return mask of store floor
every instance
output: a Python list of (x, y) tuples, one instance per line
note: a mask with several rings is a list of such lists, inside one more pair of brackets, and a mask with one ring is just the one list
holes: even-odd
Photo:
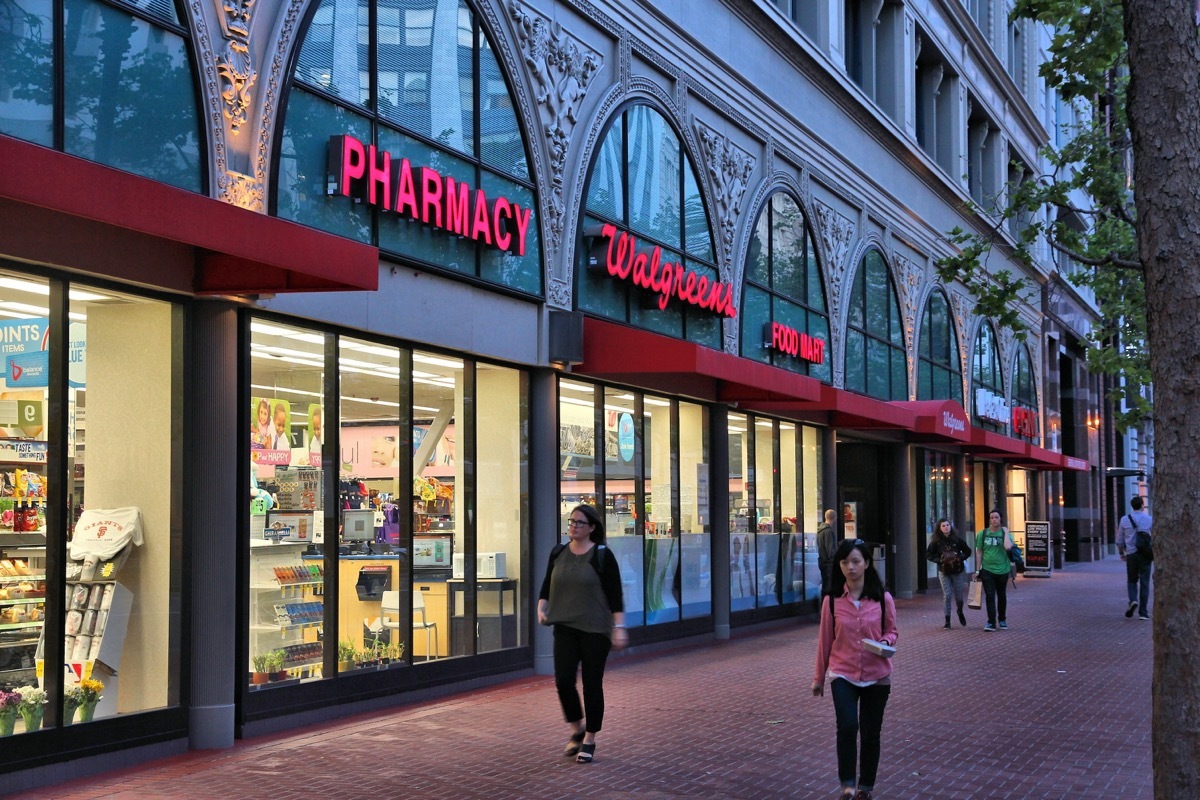
[[(606, 682), (608, 713), (593, 765), (578, 765), (559, 756), (566, 739), (550, 677), (529, 678), (398, 710), (368, 714), (239, 744), (233, 750), (196, 752), (17, 796), (60, 799), (237, 797), (252, 800), (379, 798), (515, 799), (552, 798), (837, 798), (832, 703), (810, 694), (816, 633), (814, 625), (788, 624), (737, 636), (733, 642), (701, 645), (649, 656), (627, 655), (612, 661)], [(943, 630), (940, 591), (898, 604), (899, 642), (876, 795), (881, 800), (954, 798), (986, 800), (1077, 797), (1134, 799), (1152, 797), (1150, 729), (1151, 624), (1125, 617), (1124, 563), (1112, 558), (1071, 567), (1047, 580), (1023, 579), (1009, 593), (1008, 632), (983, 633), (984, 612), (968, 611), (969, 627)]]

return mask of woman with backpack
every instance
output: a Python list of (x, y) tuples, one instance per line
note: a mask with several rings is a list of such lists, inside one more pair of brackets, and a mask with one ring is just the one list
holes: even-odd
[(944, 600), (945, 629), (951, 629), (951, 602), (952, 594), (956, 605), (958, 620), (963, 627), (967, 624), (963, 608), (968, 577), (965, 570), (965, 561), (971, 556), (971, 548), (956, 532), (948, 519), (940, 518), (927, 549), (927, 559), (938, 565), (938, 573), (943, 592)]
[[(554, 626), (553, 655), (556, 687), (564, 717), (571, 729), (571, 735), (563, 754), (581, 763), (591, 763), (595, 752), (595, 736), (601, 730), (604, 713), (603, 677), (606, 661), (611, 648), (623, 649), (628, 643), (619, 566), (615, 557), (606, 545), (604, 524), (594, 506), (582, 504), (572, 510), (568, 523), (569, 542), (552, 550), (538, 600), (537, 617), (540, 624)], [(576, 687), (576, 674), (582, 668), (583, 701), (582, 706)]]
[(1013, 547), (1013, 541), (1007, 528), (1003, 527), (1000, 510), (993, 509), (989, 513), (989, 526), (976, 534), (976, 580), (982, 580), (988, 620), (984, 628), (985, 633), (997, 630), (1007, 630), (1008, 626), (1006, 617), (1007, 601), (1007, 584), (1010, 578), (1012, 566), (1009, 554)]
[(837, 724), (836, 746), (839, 780), (845, 800), (871, 800), (879, 764), (883, 716), (890, 692), (891, 661), (888, 653), (893, 652), (898, 637), (895, 605), (872, 563), (868, 545), (861, 540), (842, 540), (834, 554), (829, 593), (822, 600), (814, 680), (811, 689), (814, 697), (824, 696), (824, 680), (829, 677)]

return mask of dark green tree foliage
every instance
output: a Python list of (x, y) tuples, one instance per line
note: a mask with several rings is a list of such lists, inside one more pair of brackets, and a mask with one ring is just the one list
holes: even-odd
[[(1139, 389), (1150, 380), (1146, 335), (1144, 271), (1138, 254), (1132, 176), (1132, 152), (1126, 109), (1129, 70), (1121, 2), (1080, 5), (1070, 0), (1017, 0), (1012, 16), (1047, 24), (1055, 31), (1039, 73), (1064, 103), (1076, 108), (1075, 122), (1064, 125), (1057, 138), (1064, 144), (1043, 149), (1049, 172), (1009, 187), (1006, 203), (998, 209), (998, 222), (1016, 235), (1016, 247), (1012, 251), (997, 229), (981, 233), (955, 228), (948, 236), (959, 252), (938, 262), (939, 276), (946, 282), (960, 280), (977, 299), (977, 312), (1024, 338), (1026, 327), (1016, 312), (1017, 301), (1027, 300), (1034, 287), (1006, 269), (988, 270), (988, 259), (994, 246), (1002, 248), (1018, 261), (1029, 264), (1043, 238), (1054, 252), (1071, 284), (1092, 290), (1102, 315), (1084, 343), (1091, 371), (1116, 377), (1109, 395), (1115, 420), (1120, 429), (1136, 424), (1151, 412)], [(1123, 399), (1129, 411), (1121, 412)]]

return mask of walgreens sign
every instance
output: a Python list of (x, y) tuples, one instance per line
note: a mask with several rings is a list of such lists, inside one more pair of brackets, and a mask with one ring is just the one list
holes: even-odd
[(656, 246), (648, 253), (638, 251), (637, 240), (632, 234), (620, 230), (611, 224), (605, 224), (600, 230), (590, 255), (590, 265), (598, 267), (600, 262), (599, 250), (605, 251), (604, 262), (608, 274), (616, 279), (630, 281), (635, 285), (658, 294), (657, 306), (662, 311), (673, 297), (687, 304), (732, 318), (738, 314), (732, 302), (732, 286), (687, 269), (681, 263), (663, 261), (660, 247)]
[(327, 194), (344, 196), (446, 231), (520, 256), (525, 254), (531, 211), (501, 196), (489, 199), (484, 190), (441, 174), (430, 167), (412, 165), (408, 158), (393, 158), (389, 152), (363, 143), (351, 135), (337, 135), (329, 137)]

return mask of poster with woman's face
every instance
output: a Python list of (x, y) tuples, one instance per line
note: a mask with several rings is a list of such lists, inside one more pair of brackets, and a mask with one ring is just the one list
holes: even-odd
[(323, 443), (324, 436), (323, 431), (323, 409), (321, 405), (317, 404), (310, 404), (308, 408), (308, 429), (307, 434), (310, 453), (320, 453)]

